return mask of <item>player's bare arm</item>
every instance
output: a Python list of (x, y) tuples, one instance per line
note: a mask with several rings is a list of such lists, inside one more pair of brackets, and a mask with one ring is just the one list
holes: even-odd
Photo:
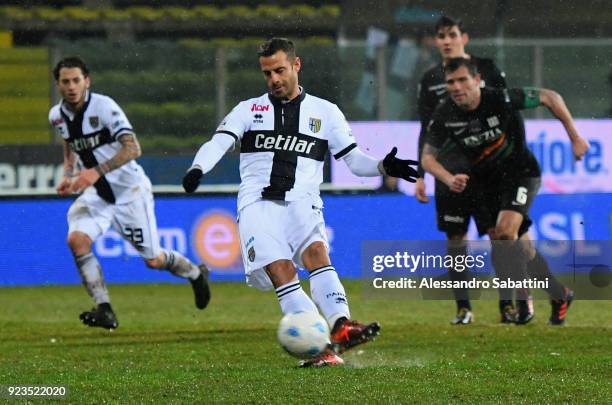
[(427, 196), (426, 191), (426, 187), (425, 182), (423, 177), (420, 177), (416, 179), (415, 190), (415, 197), (419, 202), (423, 203), (427, 203), (429, 202), (429, 198)]
[(421, 162), (423, 168), (449, 187), (451, 191), (458, 193), (463, 192), (466, 188), (469, 176), (465, 174), (456, 174), (454, 175), (444, 168), (444, 166), (437, 161), (438, 149), (431, 145), (426, 143), (424, 147)]
[(71, 178), (75, 175), (76, 167), (76, 156), (70, 148), (68, 143), (64, 141), (63, 148), (63, 156), (64, 176), (56, 189), (57, 193), (61, 196), (66, 196), (70, 194)]
[(135, 134), (128, 133), (120, 136), (119, 141), (122, 146), (115, 156), (107, 161), (100, 164), (98, 166), (81, 171), (77, 180), (72, 184), (71, 189), (72, 192), (81, 192), (86, 188), (94, 184), (101, 176), (118, 168), (132, 160), (141, 156), (141, 149)]
[(100, 175), (103, 175), (118, 168), (123, 165), (141, 156), (141, 148), (135, 134), (126, 134), (119, 137), (119, 142), (121, 143), (122, 147), (114, 157), (94, 168)]
[(581, 160), (589, 147), (588, 141), (579, 135), (575, 127), (573, 118), (562, 96), (553, 90), (545, 89), (539, 89), (540, 95), (540, 103), (548, 108), (551, 113), (560, 121), (561, 121), (565, 128), (572, 145), (573, 153), (576, 160)]

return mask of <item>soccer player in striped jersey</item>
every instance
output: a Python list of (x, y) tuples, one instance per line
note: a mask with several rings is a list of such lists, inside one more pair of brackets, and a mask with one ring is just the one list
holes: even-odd
[[(318, 366), (342, 364), (341, 353), (378, 335), (379, 323), (362, 324), (351, 319), (347, 296), (328, 254), (328, 246), (319, 188), (323, 180), (323, 165), (328, 149), (336, 159), (343, 159), (354, 174), (361, 176), (378, 176), (384, 174), (414, 182), (416, 170), (410, 166), (418, 162), (397, 159), (395, 148), (381, 161), (363, 153), (357, 146), (345, 117), (335, 104), (307, 93), (298, 83), (298, 74), (302, 65), (292, 42), (283, 38), (273, 38), (262, 45), (258, 51), (260, 67), (270, 92), (238, 104), (224, 119), (209, 142), (201, 147), (183, 180), (183, 186), (187, 192), (195, 191), (203, 174), (207, 173), (236, 142), (240, 140), (240, 169), (241, 181), (238, 197), (238, 221), (243, 261), (248, 284), (261, 290), (275, 289), (283, 314), (301, 311), (317, 311), (317, 306), (330, 325), (332, 347), (320, 355), (303, 363), (302, 366)], [(309, 272), (311, 298), (302, 289), (296, 270), (296, 264)]]
[(203, 310), (211, 297), (207, 279), (208, 271), (204, 265), (197, 266), (177, 251), (162, 249), (158, 237), (151, 184), (140, 165), (134, 160), (141, 155), (140, 146), (133, 129), (124, 112), (114, 100), (107, 96), (91, 92), (89, 70), (83, 60), (77, 57), (68, 57), (61, 60), (53, 70), (57, 88), (63, 99), (49, 111), (49, 120), (54, 130), (64, 139), (64, 176), (57, 189), (58, 195), (65, 196), (75, 193), (81, 194), (70, 207), (67, 216), (69, 226), (68, 243), (84, 286), (97, 306), (92, 310), (81, 313), (80, 318), (85, 325), (114, 329), (119, 325), (111, 305), (109, 294), (103, 278), (100, 264), (92, 251), (92, 243), (112, 226), (118, 232), (140, 253), (148, 267), (168, 271), (177, 276), (190, 280), (195, 296), (196, 306)]

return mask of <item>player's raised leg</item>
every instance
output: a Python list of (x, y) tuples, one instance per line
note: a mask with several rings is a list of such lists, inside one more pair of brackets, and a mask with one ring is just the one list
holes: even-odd
[(336, 352), (342, 353), (357, 345), (365, 343), (375, 338), (379, 333), (380, 327), (378, 323), (363, 324), (350, 319), (350, 314), (348, 302), (344, 288), (335, 269), (331, 264), (326, 245), (321, 241), (317, 241), (307, 246), (302, 255), (302, 261), (310, 274), (309, 279), (312, 299), (318, 306), (330, 325), (332, 346)]
[[(562, 284), (552, 273), (545, 258), (534, 248), (527, 233), (520, 237), (521, 242), (529, 252), (526, 270), (528, 275), (533, 279), (544, 280), (548, 280), (548, 288), (544, 289), (549, 294), (551, 305), (551, 315), (549, 319), (549, 324), (554, 325), (563, 325), (565, 322), (565, 317), (574, 297), (574, 292)], [(519, 305), (519, 315), (517, 323), (521, 324), (521, 309)]]
[(144, 259), (147, 266), (153, 269), (166, 270), (178, 277), (188, 279), (191, 283), (195, 298), (195, 304), (198, 309), (205, 309), (209, 303), (211, 295), (208, 280), (208, 276), (209, 272), (207, 267), (203, 263), (197, 266), (178, 251), (162, 249), (158, 256), (151, 259)]
[(154, 208), (153, 196), (149, 193), (127, 204), (117, 205), (115, 209), (115, 226), (125, 239), (131, 243), (141, 255), (149, 268), (168, 271), (174, 275), (189, 280), (195, 295), (195, 304), (198, 309), (205, 309), (209, 302), (211, 294), (208, 282), (208, 270), (204, 264), (197, 266), (177, 250), (162, 249), (160, 245)]
[[(241, 245), (241, 250), (247, 284), (260, 290), (267, 290), (274, 289), (282, 312), (285, 315), (297, 312), (313, 312), (318, 313), (317, 307), (303, 290), (299, 280), (295, 264), (292, 259), (292, 249), (284, 234), (291, 224), (288, 214), (287, 202), (261, 200), (248, 205), (240, 210), (238, 223)], [(328, 352), (326, 356), (320, 356), (318, 363), (311, 365), (320, 366), (342, 364), (343, 360), (334, 353)]]

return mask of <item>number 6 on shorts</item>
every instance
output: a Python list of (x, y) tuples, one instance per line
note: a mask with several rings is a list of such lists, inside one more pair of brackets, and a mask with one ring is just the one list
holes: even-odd
[(525, 205), (527, 203), (528, 197), (528, 190), (526, 187), (520, 186), (522, 187), (518, 187), (517, 192), (515, 199), (516, 202), (521, 205)]

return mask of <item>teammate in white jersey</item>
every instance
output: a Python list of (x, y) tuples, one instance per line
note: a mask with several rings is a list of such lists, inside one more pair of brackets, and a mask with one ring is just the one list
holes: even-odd
[[(357, 146), (342, 112), (334, 104), (306, 93), (298, 84), (298, 74), (302, 65), (292, 42), (283, 38), (274, 38), (261, 45), (258, 54), (261, 68), (270, 93), (240, 103), (227, 115), (210, 140), (201, 147), (183, 180), (184, 189), (189, 193), (196, 190), (203, 174), (209, 172), (235, 142), (240, 141), (240, 165), (241, 183), (238, 196), (239, 226), (242, 255), (248, 284), (260, 289), (275, 289), (282, 310), (285, 314), (300, 311), (317, 311), (317, 305), (332, 329), (332, 347), (313, 359), (303, 362), (302, 366), (324, 366), (344, 363), (338, 355), (354, 346), (368, 341), (378, 335), (380, 326), (376, 322), (366, 325), (350, 320), (349, 308), (344, 289), (330, 260), (319, 189), (323, 179), (323, 166), (326, 153), (329, 149), (336, 159), (343, 159), (354, 174), (361, 176), (378, 176), (384, 174), (414, 182), (418, 172), (410, 166), (418, 162), (396, 159), (396, 147), (382, 162), (367, 156)], [(296, 273), (296, 265), (308, 269), (312, 300), (302, 289)]]
[(140, 145), (125, 114), (115, 101), (106, 96), (90, 92), (90, 80), (88, 68), (79, 57), (68, 57), (59, 62), (53, 72), (58, 89), (63, 99), (49, 111), (49, 122), (64, 140), (64, 176), (56, 191), (64, 197), (73, 193), (82, 193), (73, 203), (67, 214), (69, 226), (68, 243), (85, 287), (96, 304), (95, 308), (79, 315), (85, 325), (114, 329), (118, 325), (103, 278), (100, 265), (91, 248), (93, 242), (112, 226), (118, 232), (138, 250), (148, 267), (168, 271), (177, 276), (189, 279), (193, 287), (197, 308), (204, 309), (210, 300), (210, 292), (207, 280), (208, 271), (204, 265), (197, 266), (177, 251), (161, 249), (158, 237), (151, 184), (140, 165), (134, 160), (141, 155)]

